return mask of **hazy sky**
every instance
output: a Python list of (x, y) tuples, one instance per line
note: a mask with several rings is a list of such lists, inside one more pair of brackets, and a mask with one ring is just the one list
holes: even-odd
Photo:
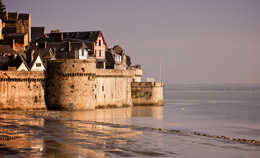
[(132, 59), (133, 64), (142, 64), (143, 74), (143, 81), (148, 77), (154, 77), (157, 81), (159, 78), (159, 71), (160, 59), (162, 59), (162, 80), (166, 83), (260, 83), (260, 0), (127, 0), (22, 0), (3, 0), (9, 12), (17, 11), (21, 13), (31, 12), (32, 26), (46, 26), (46, 33), (58, 28), (62, 31), (88, 31), (101, 30), (110, 48), (118, 43)]

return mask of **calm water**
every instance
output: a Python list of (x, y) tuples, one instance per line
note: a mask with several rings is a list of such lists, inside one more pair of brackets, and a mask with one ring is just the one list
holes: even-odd
[[(0, 114), (0, 135), (10, 134), (8, 135), (26, 134), (27, 137), (7, 141), (5, 140), (0, 140), (0, 157), (176, 157), (180, 158), (195, 157), (229, 158), (236, 157), (244, 157), (257, 158), (260, 154), (260, 146), (251, 144), (213, 138), (204, 137), (193, 135), (184, 135), (147, 129), (141, 127), (154, 127), (204, 133), (212, 135), (221, 135), (233, 137), (260, 140), (260, 92), (168, 92), (164, 92), (165, 103), (164, 107), (141, 107), (110, 109), (102, 109), (90, 111), (60, 112), (67, 115), (65, 120), (41, 118), (36, 118), (23, 114), (19, 115), (15, 114)], [(92, 121), (107, 122), (113, 123), (119, 125), (110, 125), (106, 123), (101, 123), (97, 124)], [(126, 124), (138, 125), (138, 128), (121, 125)]]
[(222, 135), (230, 137), (251, 139), (260, 140), (260, 92), (251, 92), (247, 91), (241, 92), (236, 91), (236, 92), (225, 91), (219, 92), (215, 91), (207, 92), (186, 92), (166, 91), (164, 94), (164, 107), (137, 107), (125, 109), (121, 109), (97, 110), (93, 112), (74, 112), (74, 119), (86, 120), (90, 120), (123, 124), (129, 124), (159, 128), (174, 129), (185, 131), (197, 132), (215, 135)]

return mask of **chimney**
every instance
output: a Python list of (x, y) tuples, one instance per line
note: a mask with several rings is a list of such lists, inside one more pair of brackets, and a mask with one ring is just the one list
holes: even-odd
[(33, 60), (34, 56), (33, 58), (34, 51), (33, 48), (30, 52), (30, 62), (33, 62), (34, 58)]
[(57, 33), (54, 33), (55, 37), (55, 42), (61, 42), (63, 39), (63, 33), (59, 33), (61, 32)]
[(65, 42), (65, 51), (71, 51), (71, 45), (69, 41)]
[(13, 39), (12, 47), (14, 51), (15, 48), (15, 39)]

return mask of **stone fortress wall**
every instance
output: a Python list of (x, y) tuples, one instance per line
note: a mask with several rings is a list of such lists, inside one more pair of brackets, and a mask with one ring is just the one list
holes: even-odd
[(69, 110), (69, 103), (73, 103), (74, 107), (72, 108), (75, 110), (82, 110), (100, 108), (113, 107), (132, 106), (131, 91), (131, 82), (134, 75), (133, 70), (120, 70), (96, 69), (95, 59), (81, 60), (68, 59), (66, 60), (57, 60), (48, 62), (47, 75), (48, 73), (47, 87), (46, 92), (47, 96), (46, 98), (47, 108), (50, 109)]
[(132, 82), (131, 87), (132, 97), (133, 105), (135, 106), (152, 105), (163, 106), (164, 103), (163, 98), (163, 82), (153, 82), (155, 83), (149, 82)]
[(44, 110), (46, 109), (45, 98), (45, 80), (46, 80), (44, 72), (14, 71), (0, 71), (0, 109), (17, 110)]
[(136, 71), (132, 70), (100, 69), (96, 69), (95, 59), (90, 58), (86, 60), (69, 59), (61, 60), (55, 60), (47, 62), (47, 72), (19, 71), (0, 71), (0, 109), (25, 110), (70, 110), (69, 103), (73, 103), (73, 110), (83, 110), (99, 108), (126, 107), (134, 105), (163, 105), (163, 86), (161, 82), (157, 82), (153, 85), (149, 82), (132, 82), (136, 76)]

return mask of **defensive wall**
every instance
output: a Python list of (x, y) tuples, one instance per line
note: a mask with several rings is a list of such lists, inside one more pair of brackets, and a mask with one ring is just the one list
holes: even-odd
[(69, 103), (73, 103), (73, 110), (82, 110), (100, 108), (119, 107), (128, 106), (132, 106), (131, 91), (131, 84), (134, 73), (132, 70), (125, 70), (103, 69), (96, 69), (95, 59), (81, 60), (69, 59), (64, 60), (57, 60), (48, 62), (47, 74), (48, 76), (46, 94), (46, 98), (47, 108), (54, 110), (69, 110)]
[(95, 59), (91, 59), (84, 60), (69, 59), (61, 60), (55, 60), (47, 62), (47, 72), (21, 71), (0, 71), (0, 109), (19, 110), (70, 110), (69, 103), (73, 103), (73, 110), (83, 110), (99, 108), (126, 107), (134, 105), (163, 105), (163, 86), (161, 82), (155, 82), (155, 84), (148, 82), (132, 82), (134, 78), (138, 77), (135, 70), (98, 69), (96, 69)]
[(45, 80), (46, 80), (44, 72), (40, 72), (20, 71), (0, 71), (0, 109), (17, 110), (44, 110), (46, 109), (45, 98)]
[(155, 83), (149, 82), (132, 82), (131, 86), (132, 100), (134, 106), (154, 105), (159, 106), (163, 106), (164, 102), (163, 99), (163, 82), (153, 82)]

